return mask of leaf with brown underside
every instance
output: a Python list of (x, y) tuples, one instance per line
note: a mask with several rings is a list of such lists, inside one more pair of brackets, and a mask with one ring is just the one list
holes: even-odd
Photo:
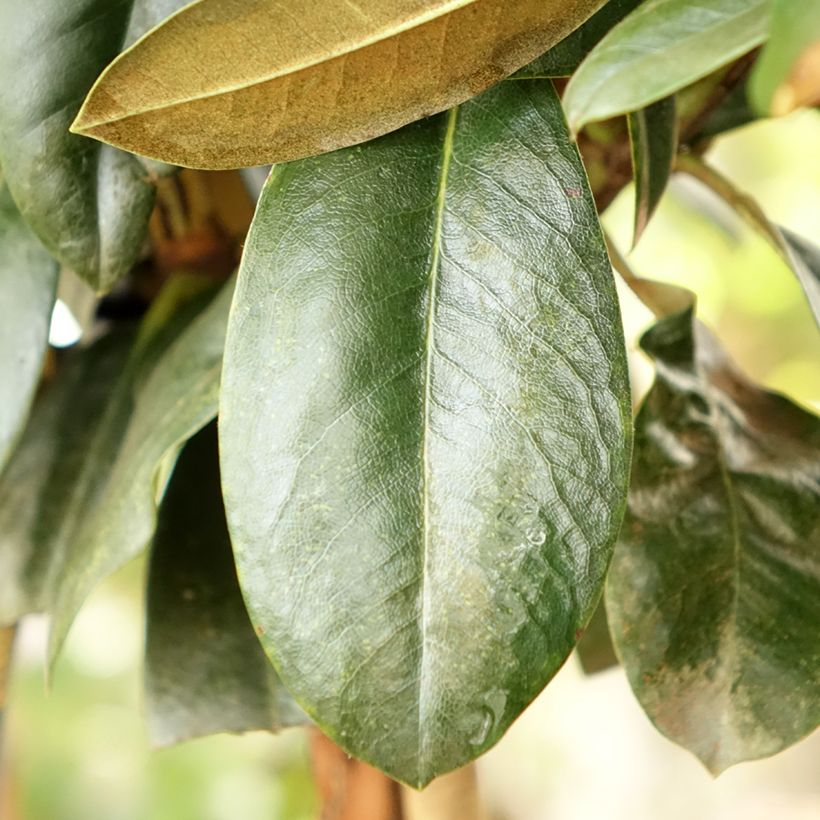
[(783, 397), (760, 389), (737, 371), (708, 330), (694, 321), (692, 307), (664, 317), (642, 338), (642, 347), (656, 362), (657, 378), (638, 415), (628, 510), (607, 582), (606, 604), (613, 640), (634, 692), (647, 714), (661, 732), (696, 755), (715, 774), (739, 762), (773, 755), (809, 734), (820, 722), (820, 642), (817, 629), (820, 612), (820, 419)]
[(175, 15), (118, 58), (99, 79), (84, 104), (71, 130), (149, 157), (190, 167), (231, 168), (291, 160), (365, 141), (466, 100), (534, 59), (576, 28), (603, 4), (601, 0), (328, 0), (252, 2), (244, 0), (199, 0)]

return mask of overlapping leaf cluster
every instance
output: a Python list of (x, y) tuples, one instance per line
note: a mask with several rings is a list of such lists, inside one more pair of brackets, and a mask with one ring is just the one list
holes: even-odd
[[(659, 317), (642, 341), (658, 375), (634, 422), (614, 277), (595, 207), (601, 180), (616, 178), (615, 165), (585, 170), (572, 134), (601, 119), (597, 134), (628, 133), (636, 193), (635, 242), (641, 237), (675, 167), (700, 179), (765, 235), (799, 278), (818, 316), (820, 251), (768, 222), (761, 209), (698, 159), (708, 137), (755, 114), (744, 95), (754, 50), (771, 38), (751, 74), (751, 100), (759, 113), (818, 102), (820, 26), (812, 13), (801, 26), (790, 3), (767, 0), (575, 0), (390, 0), (246, 3), (239, 0), (34, 2), (0, 8), (0, 138), (0, 471), (0, 628), (35, 610), (52, 613), (51, 661), (84, 599), (103, 578), (149, 547), (147, 681), (155, 737), (165, 743), (211, 732), (282, 727), (312, 719), (344, 749), (416, 787), (472, 759), (494, 744), (577, 646), (588, 669), (613, 661), (608, 632), (639, 700), (658, 727), (717, 771), (738, 761), (775, 753), (815, 728), (820, 717), (820, 423), (814, 415), (749, 383), (728, 361), (684, 294), (635, 278), (612, 247), (614, 266)], [(181, 261), (141, 320), (96, 321), (74, 350), (47, 352), (47, 331), (61, 265), (82, 275), (98, 292), (134, 290), (135, 271), (159, 253), (147, 234), (157, 178), (177, 165), (229, 169), (290, 160), (275, 167), (260, 196), (236, 281), (191, 287)], [(606, 158), (620, 150), (583, 133), (578, 140)]]

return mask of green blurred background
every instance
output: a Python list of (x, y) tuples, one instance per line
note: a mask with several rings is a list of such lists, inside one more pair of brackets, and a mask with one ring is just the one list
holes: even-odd
[[(141, 692), (143, 562), (129, 566), (97, 591), (77, 621), (48, 696), (43, 683), (44, 620), (33, 617), (21, 628), (5, 723), (3, 792), (7, 803), (5, 820), (305, 820), (318, 814), (305, 735), (296, 729), (277, 737), (264, 734), (207, 738), (156, 752), (148, 747)], [(741, 765), (714, 781), (692, 756), (663, 739), (642, 715), (619, 669), (585, 678), (573, 660), (479, 766), (482, 793), (494, 817), (521, 820), (548, 818), (626, 820), (815, 820), (820, 817), (820, 735), (816, 735), (772, 760)], [(797, 282), (764, 241), (751, 233), (716, 199), (693, 181), (677, 177), (630, 262), (641, 275), (688, 286), (698, 294), (701, 317), (716, 330), (741, 366), (754, 378), (816, 409), (820, 407), (820, 338)], [(820, 244), (820, 115), (805, 111), (784, 119), (751, 125), (721, 139), (709, 154), (712, 162), (742, 188), (757, 196), (771, 218)], [(651, 384), (652, 370), (637, 349), (637, 339), (651, 317), (628, 292), (622, 293), (623, 309), (636, 391), (641, 394)], [(623, 251), (629, 247), (632, 217), (632, 190), (625, 190), (606, 215), (604, 222)]]

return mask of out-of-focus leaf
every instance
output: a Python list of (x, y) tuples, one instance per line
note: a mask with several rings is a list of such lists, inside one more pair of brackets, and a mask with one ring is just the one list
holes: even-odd
[(613, 26), (636, 8), (644, 0), (609, 0), (603, 7), (571, 34), (562, 40), (541, 56), (515, 74), (511, 79), (531, 79), (569, 76), (574, 72), (589, 53)]
[(588, 676), (606, 670), (618, 664), (618, 659), (615, 653), (609, 630), (608, 621), (604, 602), (602, 599), (576, 647), (576, 651), (583, 670)]
[(754, 69), (749, 85), (751, 99), (761, 115), (783, 116), (801, 106), (820, 104), (820, 2), (796, 2), (792, 0), (772, 0), (771, 36)]
[[(122, 391), (122, 417), (128, 422), (115, 450), (105, 441), (86, 457), (85, 470), (108, 470), (104, 490), (89, 503), (82, 493), (72, 492), (68, 526), (62, 525), (69, 548), (55, 592), (49, 646), (51, 661), (56, 658), (66, 633), (85, 598), (101, 580), (133, 559), (148, 543), (155, 528), (156, 506), (164, 488), (168, 470), (185, 441), (216, 416), (224, 341), (233, 286), (233, 281), (225, 285), (207, 307), (177, 333), (172, 332), (186, 311), (182, 309), (154, 335), (166, 339), (152, 367), (134, 366), (132, 383)], [(138, 356), (151, 358), (150, 352)]]
[(131, 333), (113, 332), (88, 349), (77, 351), (32, 416), (32, 422), (0, 483), (0, 623), (10, 623), (31, 610), (51, 609), (53, 616), (50, 649), (53, 660), (80, 604), (97, 583), (136, 555), (149, 542), (154, 528), (157, 500), (163, 489), (168, 469), (182, 444), (215, 415), (223, 341), (232, 286), (228, 285), (204, 309), (194, 301), (163, 322), (158, 316), (165, 309), (163, 299), (147, 317), (135, 342)]
[(719, 196), (748, 224), (766, 238), (799, 280), (810, 306), (816, 322), (820, 326), (820, 248), (802, 237), (769, 221), (756, 201), (735, 187), (731, 182), (705, 163), (695, 157), (683, 156), (678, 159), (676, 167), (694, 176)]
[(667, 187), (678, 145), (676, 106), (674, 97), (669, 97), (628, 116), (636, 196), (633, 246), (636, 245), (659, 203)]
[(769, 21), (769, 0), (704, 0), (694, 3), (689, 0), (647, 0), (613, 29), (592, 51), (570, 80), (563, 100), (571, 126), (576, 131), (587, 123), (639, 110), (672, 94), (760, 45), (766, 38)]
[(708, 330), (693, 321), (693, 308), (663, 318), (643, 337), (642, 346), (656, 361), (657, 380), (638, 414), (628, 513), (607, 582), (607, 609), (614, 639), (634, 691), (652, 721), (669, 738), (693, 751), (715, 774), (740, 761), (772, 755), (809, 733), (820, 720), (820, 634), (815, 627), (820, 620), (820, 420), (784, 398), (757, 388), (733, 367)]
[(187, 167), (224, 168), (260, 165), (308, 156), (371, 139), (405, 124), (458, 104), (528, 63), (572, 31), (602, 5), (603, 0), (358, 0), (313, 0), (309, 2), (249, 3), (244, 0), (197, 0), (117, 59), (94, 86), (72, 128), (76, 131), (144, 155)]
[(417, 787), (490, 748), (559, 668), (596, 605), (625, 500), (631, 424), (630, 394), (614, 283), (585, 174), (550, 81), (507, 82), (457, 109), (367, 145), (275, 169), (261, 198), (244, 254), (228, 337), (220, 416), (223, 488), (243, 593), (265, 647), (290, 691), (339, 746)]
[(746, 83), (740, 83), (733, 88), (705, 119), (699, 127), (688, 138), (688, 145), (694, 145), (750, 123), (758, 119), (758, 115), (749, 102)]
[(186, 444), (175, 467), (160, 508), (152, 550), (147, 601), (146, 673), (148, 709), (152, 736), (156, 744), (165, 745), (208, 734), (264, 729), (273, 730), (307, 720), (277, 677), (254, 632), (240, 592), (224, 513), (219, 474), (216, 426), (213, 422)]
[[(65, 539), (61, 538), (55, 523), (64, 519), (73, 486), (82, 472), (85, 459), (91, 452), (117, 379), (126, 368), (135, 335), (132, 327), (120, 327), (99, 340), (88, 349), (68, 351), (57, 378), (35, 405), (30, 421), (16, 450), (0, 480), (0, 625), (13, 624), (24, 614), (47, 608), (52, 581), (64, 557)], [(104, 484), (106, 472), (89, 473), (85, 493), (88, 498), (98, 490), (94, 478)]]
[(43, 357), (47, 348), (50, 322), (59, 272), (59, 266), (43, 247), (22, 219), (0, 177), (0, 383), (2, 390), (0, 401), (0, 473), (5, 464), (24, 424), (40, 377)]
[(105, 291), (131, 268), (142, 245), (155, 193), (146, 171), (136, 158), (69, 133), (69, 127), (84, 97), (103, 68), (120, 52), (132, 12), (136, 9), (151, 22), (157, 17), (150, 11), (184, 4), (167, 0), (70, 0), (28, 0), (24, 3), (0, 3), (0, 155), (9, 188), (21, 212), (42, 241), (62, 263), (84, 277), (96, 290)]

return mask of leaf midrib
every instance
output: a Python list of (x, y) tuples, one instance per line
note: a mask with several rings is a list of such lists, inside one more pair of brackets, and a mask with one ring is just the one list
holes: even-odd
[(459, 110), (456, 106), (448, 112), (439, 177), (439, 183), (436, 201), (435, 223), (428, 276), (429, 282), (429, 303), (424, 341), (425, 361), (425, 373), (421, 446), (422, 478), (421, 482), (423, 543), (421, 577), (419, 593), (421, 613), (419, 630), (421, 647), (417, 697), (418, 713), (418, 763), (419, 781), (427, 774), (424, 764), (426, 755), (425, 728), (428, 724), (425, 682), (429, 655), (427, 648), (427, 637), (429, 614), (429, 597), (426, 593), (426, 582), (430, 549), (430, 507), (428, 433), (430, 426), (432, 368), (435, 322), (435, 303), (441, 259), (441, 243), (444, 217), (446, 209), (446, 194)]

